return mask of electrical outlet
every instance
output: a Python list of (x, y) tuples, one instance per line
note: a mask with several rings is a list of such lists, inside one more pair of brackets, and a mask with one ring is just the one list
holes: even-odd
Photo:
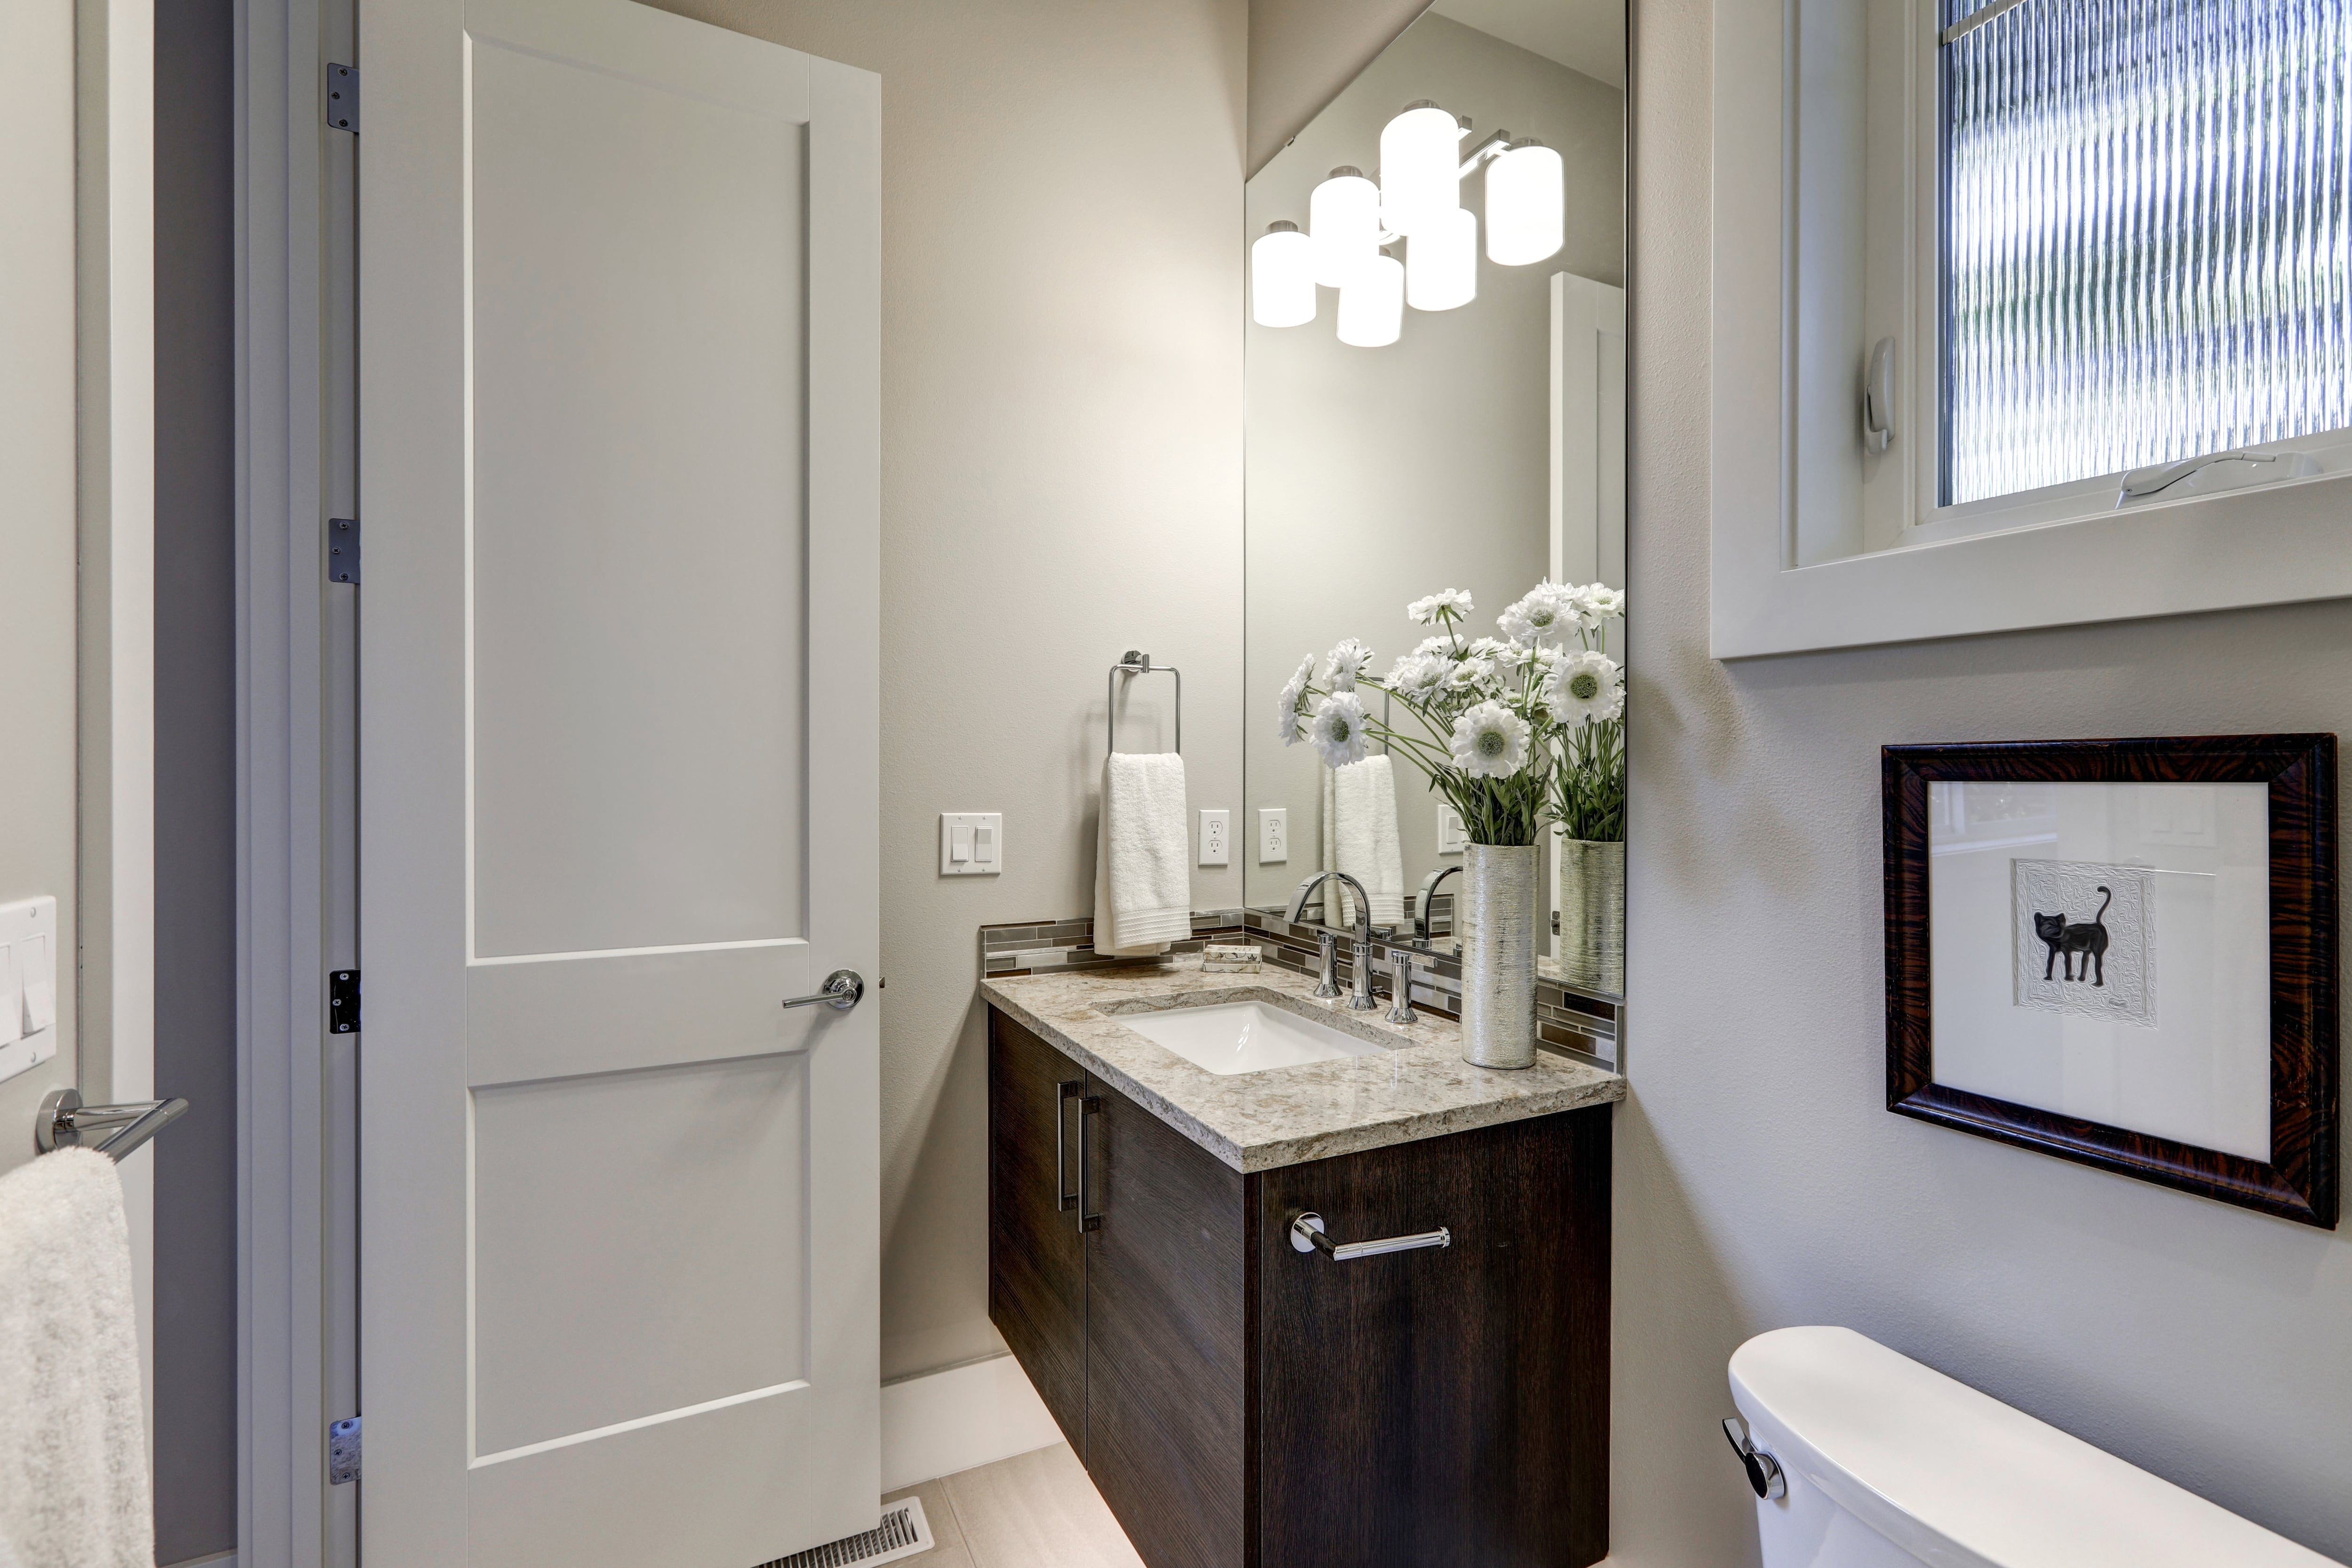
[(997, 874), (1003, 870), (1003, 814), (942, 814), (940, 820), (940, 875), (959, 876)]
[(1225, 866), (1230, 864), (1230, 810), (1203, 810), (1200, 812), (1198, 863), (1202, 866)]
[(1457, 810), (1451, 805), (1440, 805), (1438, 808), (1436, 853), (1443, 855), (1465, 854), (1467, 842), (1466, 828)]
[(1287, 836), (1286, 807), (1258, 808), (1258, 863), (1262, 865), (1286, 863), (1287, 859)]

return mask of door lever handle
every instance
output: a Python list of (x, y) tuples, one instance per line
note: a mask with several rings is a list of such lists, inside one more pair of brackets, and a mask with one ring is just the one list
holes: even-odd
[(852, 970), (843, 969), (833, 972), (827, 978), (822, 990), (810, 995), (785, 999), (781, 1005), (787, 1009), (822, 1004), (844, 1012), (853, 1008), (862, 1000), (864, 990), (863, 978)]

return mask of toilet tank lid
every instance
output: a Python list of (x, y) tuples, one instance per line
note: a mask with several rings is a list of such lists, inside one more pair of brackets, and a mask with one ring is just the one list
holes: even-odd
[(1729, 1362), (1733, 1394), (1759, 1445), (1895, 1543), (1937, 1568), (2338, 1568), (2329, 1560), (1846, 1328), (1799, 1327), (1767, 1332), (1740, 1346)]

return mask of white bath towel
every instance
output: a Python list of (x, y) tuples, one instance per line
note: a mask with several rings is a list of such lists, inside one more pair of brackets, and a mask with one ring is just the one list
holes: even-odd
[(69, 1148), (35, 1159), (0, 1177), (0, 1536), (20, 1562), (47, 1568), (153, 1568), (153, 1531), (128, 1232), (120, 1181), (112, 1161), (91, 1151)]
[(1181, 754), (1112, 753), (1105, 764), (1098, 840), (1093, 948), (1098, 953), (1129, 956), (1161, 952), (1171, 942), (1188, 939), (1192, 932), (1184, 769)]
[[(1374, 926), (1397, 926), (1404, 921), (1403, 875), (1391, 759), (1385, 755), (1372, 755), (1358, 763), (1325, 771), (1322, 868), (1339, 870), (1355, 879), (1365, 889)], [(1352, 924), (1353, 913), (1345, 886), (1335, 880), (1325, 884), (1326, 924)]]

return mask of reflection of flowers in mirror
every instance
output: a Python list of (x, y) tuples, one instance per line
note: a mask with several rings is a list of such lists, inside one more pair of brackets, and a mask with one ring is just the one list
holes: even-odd
[[(1446, 589), (1405, 606), (1412, 623), (1441, 628), (1398, 659), (1384, 677), (1369, 674), (1374, 651), (1359, 638), (1346, 638), (1323, 659), (1324, 681), (1315, 684), (1316, 656), (1303, 658), (1279, 695), (1279, 735), (1286, 744), (1309, 738), (1328, 764), (1337, 768), (1361, 760), (1372, 740), (1423, 773), (1462, 817), (1472, 843), (1531, 846), (1547, 819), (1584, 838), (1622, 837), (1624, 693), (1622, 668), (1598, 646), (1606, 626), (1624, 614), (1625, 595), (1603, 584), (1575, 585), (1545, 581), (1503, 612), (1495, 635), (1465, 640), (1460, 628), (1475, 608), (1470, 593)], [(1360, 691), (1366, 688), (1382, 692), (1405, 712), (1399, 723), (1369, 713)]]

